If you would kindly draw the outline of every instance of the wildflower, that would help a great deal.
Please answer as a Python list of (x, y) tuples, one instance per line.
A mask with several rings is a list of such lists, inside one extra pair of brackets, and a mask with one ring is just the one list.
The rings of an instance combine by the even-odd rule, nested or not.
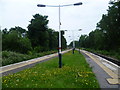
[(6, 86), (7, 87), (8, 87), (7, 83)]
[(56, 74), (56, 72), (53, 73)]
[(82, 76), (78, 71), (78, 76), (82, 77)]
[(51, 85), (52, 87), (52, 84)]
[(29, 87), (29, 85), (26, 86)]
[(41, 74), (44, 76), (46, 74)]
[(33, 72), (36, 73), (38, 72)]
[(4, 80), (4, 84), (6, 81), (7, 80)]
[(19, 79), (15, 80), (18, 82), (19, 82)]
[(35, 86), (38, 86), (38, 84), (35, 84)]

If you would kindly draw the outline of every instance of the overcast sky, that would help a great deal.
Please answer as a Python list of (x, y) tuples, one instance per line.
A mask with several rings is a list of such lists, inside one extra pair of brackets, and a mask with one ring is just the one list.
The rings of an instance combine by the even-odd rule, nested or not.
[[(74, 39), (76, 40), (79, 38), (76, 36), (80, 36), (82, 34), (87, 34), (96, 28), (96, 24), (101, 20), (102, 16), (102, 14), (106, 14), (109, 4), (108, 4), (110, 0), (0, 0), (0, 25), (2, 29), (6, 28), (9, 29), (12, 27), (19, 26), (25, 29), (27, 29), (27, 27), (29, 23), (29, 21), (33, 18), (32, 15), (34, 15), (37, 13), (41, 14), (42, 15), (46, 15), (48, 16), (49, 24), (48, 23), (49, 28), (51, 28), (57, 31), (58, 31), (58, 20), (59, 22), (58, 15), (58, 8), (48, 7), (37, 7), (37, 4), (56, 5), (71, 4), (73, 4), (78, 2), (82, 2), (83, 4), (84, 5), (76, 6), (62, 7), (61, 10), (61, 30), (68, 30), (65, 34), (68, 44), (73, 39), (72, 36), (73, 34), (71, 30), (74, 30)], [(78, 29), (82, 29), (82, 31), (78, 31)], [(70, 36), (72, 37), (67, 37)]]

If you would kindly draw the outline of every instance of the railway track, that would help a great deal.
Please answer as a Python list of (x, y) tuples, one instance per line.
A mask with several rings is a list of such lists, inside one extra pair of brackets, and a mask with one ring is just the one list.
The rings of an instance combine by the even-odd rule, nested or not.
[[(120, 60), (115, 59), (104, 55), (93, 52), (89, 51), (87, 52), (90, 52), (103, 58), (113, 63), (118, 65), (119, 67), (120, 65)], [(75, 49), (78, 50), (79, 52), (79, 49)], [(86, 51), (86, 50), (85, 49), (85, 51)]]
[(107, 60), (112, 62), (113, 63), (118, 65), (119, 67), (120, 65), (120, 61), (116, 59), (114, 59), (110, 57), (103, 55), (93, 52), (90, 52), (101, 57), (106, 59)]

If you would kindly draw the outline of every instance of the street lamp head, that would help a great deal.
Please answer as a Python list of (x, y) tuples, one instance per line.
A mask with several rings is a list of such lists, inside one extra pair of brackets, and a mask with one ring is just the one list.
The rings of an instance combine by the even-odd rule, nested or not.
[(61, 7), (70, 6), (74, 5), (75, 6), (82, 5), (82, 2), (78, 2), (80, 3), (71, 4), (65, 5), (56, 5), (58, 6), (54, 5), (49, 5), (39, 4), (36, 6), (41, 7)]
[(82, 31), (82, 29), (77, 30), (80, 31)]
[(46, 7), (46, 5), (40, 4), (36, 5), (39, 7)]
[(82, 2), (78, 2), (80, 3), (75, 3), (74, 6), (82, 5)]

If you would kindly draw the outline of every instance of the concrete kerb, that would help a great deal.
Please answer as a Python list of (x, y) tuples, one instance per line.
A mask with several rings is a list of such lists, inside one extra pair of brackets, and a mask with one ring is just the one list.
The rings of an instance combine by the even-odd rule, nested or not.
[[(95, 61), (106, 73), (111, 76), (111, 78), (107, 78), (106, 80), (108, 81), (109, 84), (120, 84), (120, 82), (119, 82), (119, 76), (118, 73), (117, 74), (115, 73), (109, 68), (103, 64), (103, 62), (106, 62), (106, 63), (116, 66), (118, 69), (119, 70), (119, 66), (115, 64), (112, 63), (113, 63), (95, 55), (93, 53), (91, 53), (84, 50), (81, 51), (84, 52), (85, 54), (88, 55), (90, 58)], [(97, 57), (97, 58), (94, 57)], [(99, 58), (97, 59), (97, 58)], [(99, 59), (99, 60), (98, 60)]]
[[(51, 59), (50, 58), (58, 56), (58, 53), (54, 53), (54, 54), (47, 55), (42, 57), (37, 57), (39, 58), (31, 59), (26, 61), (18, 62), (20, 63), (11, 64), (6, 66), (0, 67), (0, 69), (3, 69), (0, 71), (0, 75), (1, 74), (5, 72), (19, 68), (23, 67), (24, 66), (32, 64), (43, 61), (47, 59)], [(72, 50), (70, 49), (68, 50), (62, 51), (62, 54), (66, 53)]]

